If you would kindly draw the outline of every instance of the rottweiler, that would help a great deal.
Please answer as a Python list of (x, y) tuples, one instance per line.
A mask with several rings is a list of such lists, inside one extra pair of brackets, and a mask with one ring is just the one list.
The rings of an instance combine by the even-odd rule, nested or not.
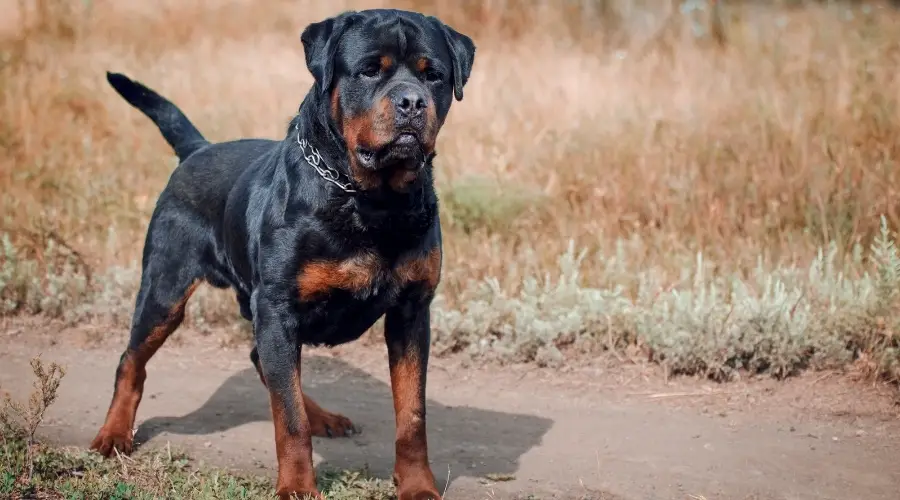
[(315, 79), (281, 141), (251, 138), (210, 144), (176, 105), (142, 84), (117, 73), (107, 73), (107, 81), (126, 101), (153, 120), (180, 160), (157, 201), (144, 242), (141, 277), (128, 344), (116, 371), (112, 400), (103, 425), (90, 447), (106, 456), (133, 451), (132, 429), (146, 378), (146, 364), (182, 321), (189, 298), (200, 283), (234, 290), (241, 315), (253, 324), (254, 344), (249, 356), (270, 396), (278, 466), (276, 493), (282, 498), (311, 496), (319, 499), (312, 456), (311, 436), (350, 436), (357, 429), (346, 417), (325, 410), (301, 390), (301, 346), (333, 346), (356, 340), (383, 315), (396, 422), (394, 479), (400, 500), (440, 499), (429, 463), (426, 434), (425, 388), (430, 342), (430, 306), (442, 274), (442, 240), (433, 175), (436, 139), (454, 99), (461, 100), (474, 63), (475, 47), (472, 39), (431, 16), (391, 8), (346, 12), (307, 26), (301, 34), (306, 66)]

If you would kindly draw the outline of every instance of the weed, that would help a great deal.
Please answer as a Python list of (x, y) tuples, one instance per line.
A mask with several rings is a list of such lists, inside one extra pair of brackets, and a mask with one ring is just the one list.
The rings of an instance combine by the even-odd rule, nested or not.
[(27, 247), (14, 245), (8, 233), (0, 233), (0, 316), (17, 313), (42, 314), (53, 316), (63, 316), (68, 308), (84, 302), (90, 294), (89, 285), (90, 275), (79, 255), (51, 237), (46, 239), (41, 252), (33, 257), (27, 255)]
[[(653, 270), (633, 270), (639, 278), (635, 297), (629, 297), (622, 286), (605, 289), (584, 286), (579, 272), (587, 265), (587, 251), (576, 252), (573, 244), (559, 260), (557, 274), (524, 279), (515, 295), (506, 293), (495, 278), (488, 279), (456, 309), (449, 309), (440, 297), (435, 313), (434, 343), (438, 353), (466, 351), (472, 355), (507, 361), (535, 361), (542, 365), (563, 363), (563, 352), (595, 354), (607, 350), (638, 352), (676, 374), (702, 374), (718, 380), (728, 380), (742, 373), (765, 373), (784, 378), (806, 368), (834, 368), (856, 360), (865, 363), (870, 374), (900, 382), (897, 319), (891, 312), (896, 305), (900, 276), (893, 236), (882, 218), (881, 234), (868, 255), (858, 250), (854, 264), (837, 262), (835, 246), (821, 252), (807, 269), (788, 267), (772, 270), (761, 267), (748, 278), (711, 274), (715, 264), (706, 261), (700, 253), (684, 286), (663, 290)], [(598, 253), (593, 262), (618, 273), (629, 266), (625, 254), (611, 256)]]
[[(269, 478), (236, 474), (217, 469), (197, 467), (187, 455), (172, 451), (170, 447), (138, 453), (135, 457), (119, 456), (117, 460), (104, 459), (97, 454), (81, 449), (59, 447), (39, 442), (36, 435), (45, 413), (57, 398), (60, 382), (66, 371), (55, 363), (45, 364), (37, 357), (31, 363), (35, 379), (35, 389), (26, 405), (7, 397), (0, 411), (0, 497), (14, 499), (39, 498), (74, 498), (137, 499), (238, 500), (273, 497)], [(337, 500), (391, 500), (396, 498), (392, 484), (388, 481), (373, 478), (364, 471), (327, 471), (318, 475), (320, 489), (330, 498)]]
[(36, 464), (41, 466), (36, 454), (36, 445), (35, 436), (47, 410), (57, 398), (59, 385), (66, 371), (56, 363), (52, 363), (46, 368), (40, 358), (35, 358), (30, 362), (36, 379), (34, 383), (35, 389), (29, 398), (27, 406), (15, 401), (8, 395), (4, 398), (3, 405), (0, 409), (0, 432), (5, 443), (11, 434), (14, 439), (16, 435), (23, 436), (24, 455), (22, 471), (16, 480), (14, 475), (8, 471), (2, 474), (3, 483), (7, 485), (19, 482), (30, 483), (33, 477)]

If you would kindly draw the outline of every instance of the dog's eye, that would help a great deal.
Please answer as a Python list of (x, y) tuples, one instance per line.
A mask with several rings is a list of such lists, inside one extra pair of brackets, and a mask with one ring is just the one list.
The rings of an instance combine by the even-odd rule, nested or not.
[(363, 69), (360, 73), (360, 75), (369, 78), (373, 78), (377, 77), (380, 73), (380, 67), (376, 66), (370, 66)]
[(426, 70), (425, 75), (426, 80), (430, 82), (437, 82), (442, 81), (443, 75), (439, 72), (429, 68)]

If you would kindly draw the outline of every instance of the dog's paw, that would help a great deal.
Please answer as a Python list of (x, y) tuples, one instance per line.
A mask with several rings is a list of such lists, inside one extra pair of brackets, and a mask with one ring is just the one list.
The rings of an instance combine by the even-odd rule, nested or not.
[(94, 439), (91, 445), (90, 449), (96, 451), (104, 457), (110, 457), (117, 453), (128, 455), (133, 451), (133, 437), (130, 429), (124, 432), (110, 431), (104, 428), (98, 434)]
[(430, 489), (413, 489), (406, 491), (401, 490), (398, 495), (398, 500), (441, 500), (441, 495), (436, 490), (428, 488)]
[(398, 492), (398, 500), (442, 500), (441, 496), (437, 491), (433, 475), (426, 465), (419, 469), (413, 468), (396, 468), (392, 478)]
[(342, 415), (323, 411), (318, 413), (309, 415), (311, 434), (314, 436), (331, 438), (338, 437), (348, 437), (359, 433), (359, 429), (355, 427), (351, 420)]

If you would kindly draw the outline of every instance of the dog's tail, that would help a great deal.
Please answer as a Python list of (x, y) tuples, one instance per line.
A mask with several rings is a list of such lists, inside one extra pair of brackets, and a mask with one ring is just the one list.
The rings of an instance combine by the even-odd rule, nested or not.
[(154, 91), (122, 74), (107, 72), (107, 79), (110, 84), (126, 101), (149, 117), (157, 126), (166, 140), (172, 147), (179, 159), (183, 160), (199, 149), (209, 144), (199, 131), (176, 105)]

